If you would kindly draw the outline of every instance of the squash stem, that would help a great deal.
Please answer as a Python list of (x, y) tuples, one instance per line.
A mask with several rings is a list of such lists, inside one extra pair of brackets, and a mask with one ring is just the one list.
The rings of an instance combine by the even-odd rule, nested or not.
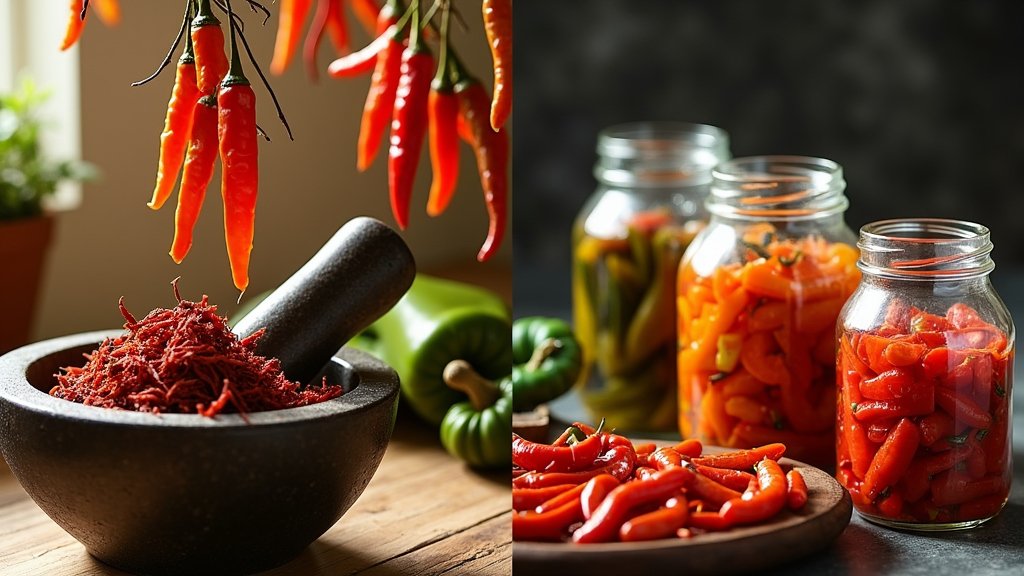
[(543, 362), (548, 358), (556, 351), (562, 347), (561, 341), (554, 338), (548, 338), (543, 341), (533, 352), (525, 367), (527, 371), (534, 372), (538, 370)]
[(474, 410), (481, 411), (495, 404), (499, 398), (501, 394), (496, 384), (480, 375), (469, 363), (463, 360), (457, 359), (449, 362), (446, 366), (443, 373), (443, 379), (446, 385), (467, 395)]

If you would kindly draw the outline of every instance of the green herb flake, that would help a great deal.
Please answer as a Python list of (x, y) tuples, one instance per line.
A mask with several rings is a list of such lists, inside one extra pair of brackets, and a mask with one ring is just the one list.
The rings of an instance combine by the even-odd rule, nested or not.
[(995, 388), (995, 393), (1000, 397), (1004, 397), (1006, 396), (1006, 392), (1005, 388), (998, 385), (996, 385)]
[(988, 434), (989, 433), (989, 429), (979, 429), (975, 437), (977, 440), (981, 440), (985, 438)]
[(970, 434), (971, 429), (969, 428), (961, 434), (956, 436), (951, 436), (947, 437), (947, 441), (951, 444), (959, 446), (965, 444)]
[(803, 255), (802, 251), (796, 250), (792, 256), (788, 257), (780, 257), (779, 260), (780, 264), (785, 267), (789, 267), (793, 265), (800, 260)]

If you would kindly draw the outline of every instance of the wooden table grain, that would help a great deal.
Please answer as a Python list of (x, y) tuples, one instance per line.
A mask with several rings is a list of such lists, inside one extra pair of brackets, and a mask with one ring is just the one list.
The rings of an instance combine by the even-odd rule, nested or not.
[[(382, 463), (362, 496), (337, 524), (289, 564), (261, 574), (267, 576), (442, 574), (463, 574), (507, 576), (512, 574), (511, 504), (509, 473), (477, 473), (448, 455), (439, 444), (436, 432), (403, 412)], [(81, 545), (48, 518), (23, 491), (7, 467), (0, 460), (0, 574), (7, 576), (106, 576), (127, 574), (93, 559)]]

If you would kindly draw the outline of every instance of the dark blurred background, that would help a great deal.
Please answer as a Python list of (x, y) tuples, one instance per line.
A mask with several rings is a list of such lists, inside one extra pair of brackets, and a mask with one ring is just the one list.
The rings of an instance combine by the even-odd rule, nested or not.
[(1024, 270), (1024, 202), (1019, 181), (1024, 144), (1024, 2), (991, 0), (955, 1), (916, 0), (808, 1), (589, 0), (585, 1), (516, 0), (515, 4), (514, 227), (514, 292), (516, 315), (543, 312), (568, 314), (570, 298), (570, 233), (572, 220), (596, 185), (592, 175), (597, 131), (615, 123), (642, 120), (673, 120), (713, 124), (730, 132), (733, 156), (777, 153), (822, 156), (839, 162), (845, 169), (851, 203), (846, 222), (855, 230), (871, 220), (909, 216), (955, 217), (977, 221), (991, 227), (998, 267), (993, 277), (1005, 298), (1021, 284), (1012, 273)]

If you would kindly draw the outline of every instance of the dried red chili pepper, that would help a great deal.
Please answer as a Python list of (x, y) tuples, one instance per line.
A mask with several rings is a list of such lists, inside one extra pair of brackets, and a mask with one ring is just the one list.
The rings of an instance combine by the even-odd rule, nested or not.
[(511, 111), (512, 85), (512, 0), (482, 0), (482, 12), (485, 31), (491, 52), (494, 76), (493, 93), (489, 116), (491, 127), (496, 131), (503, 127)]
[(414, 9), (408, 46), (402, 53), (400, 75), (393, 106), (388, 163), (388, 177), (390, 202), (393, 214), (399, 227), (404, 230), (407, 226), (413, 184), (427, 127), (427, 104), (431, 83), (431, 74), (434, 64), (433, 57), (420, 35), (418, 10)]
[(362, 115), (357, 150), (357, 169), (364, 172), (372, 163), (378, 151), (382, 139), (391, 119), (398, 85), (401, 74), (403, 47), (400, 28), (388, 37), (388, 42), (378, 55)]
[(495, 132), (490, 126), (489, 113), (491, 100), (483, 86), (465, 71), (453, 53), (452, 60), (456, 71), (455, 90), (460, 106), (460, 136), (471, 145), (474, 151), (489, 218), (488, 234), (477, 256), (478, 261), (486, 261), (497, 252), (504, 237), (507, 218), (508, 163), (509, 151), (508, 136), (503, 128)]
[(312, 0), (281, 0), (278, 25), (273, 54), (269, 69), (274, 75), (280, 75), (286, 70), (294, 54), (300, 38), (301, 32), (312, 5)]
[(168, 104), (163, 131), (160, 137), (161, 141), (156, 182), (152, 198), (148, 205), (155, 210), (160, 208), (170, 196), (182, 165), (187, 147), (189, 143), (193, 120), (193, 110), (199, 95), (191, 37), (188, 35), (183, 53), (177, 64), (176, 75), (171, 97)]
[(325, 384), (301, 388), (300, 383), (288, 381), (282, 373), (279, 360), (260, 357), (253, 352), (261, 333), (240, 341), (204, 295), (200, 302), (182, 300), (174, 287), (177, 304), (173, 309), (157, 309), (137, 321), (119, 301), (119, 306), (126, 321), (124, 335), (106, 340), (90, 355), (84, 366), (64, 368), (50, 394), (56, 397), (93, 406), (157, 413), (197, 413), (210, 417), (219, 413), (236, 412), (246, 413), (300, 406), (324, 401), (342, 395), (341, 386)]
[(432, 166), (433, 176), (426, 210), (428, 215), (435, 216), (441, 215), (450, 202), (456, 189), (459, 167), (459, 140), (457, 129), (459, 105), (449, 73), (448, 56), (447, 30), (449, 14), (446, 9), (442, 22), (440, 54), (437, 73), (432, 81), (428, 101), (429, 135), (429, 149)]
[(234, 286), (244, 293), (249, 281), (248, 272), (250, 255), (253, 243), (256, 203), (258, 190), (258, 144), (256, 120), (256, 99), (252, 87), (242, 71), (240, 55), (236, 43), (235, 24), (231, 21), (231, 65), (221, 85), (217, 98), (219, 111), (218, 130), (222, 168), (221, 192), (224, 206), (224, 222), (226, 244)]
[(349, 52), (349, 35), (341, 0), (318, 0), (317, 8), (304, 43), (303, 56), (306, 65), (307, 73), (314, 82), (318, 79), (318, 68), (317, 57), (321, 40), (325, 32), (330, 36), (337, 52), (341, 54)]
[(192, 244), (193, 230), (205, 198), (206, 189), (212, 178), (218, 150), (218, 112), (216, 99), (210, 94), (199, 99), (194, 105), (191, 113), (192, 121), (175, 216), (175, 228), (170, 255), (175, 262), (180, 264), (188, 253)]
[(228, 68), (228, 60), (224, 50), (224, 35), (219, 21), (212, 12), (210, 0), (198, 0), (198, 10), (197, 15), (191, 24), (191, 37), (193, 45), (197, 75), (197, 83), (200, 94), (206, 95), (216, 94), (220, 83)]

